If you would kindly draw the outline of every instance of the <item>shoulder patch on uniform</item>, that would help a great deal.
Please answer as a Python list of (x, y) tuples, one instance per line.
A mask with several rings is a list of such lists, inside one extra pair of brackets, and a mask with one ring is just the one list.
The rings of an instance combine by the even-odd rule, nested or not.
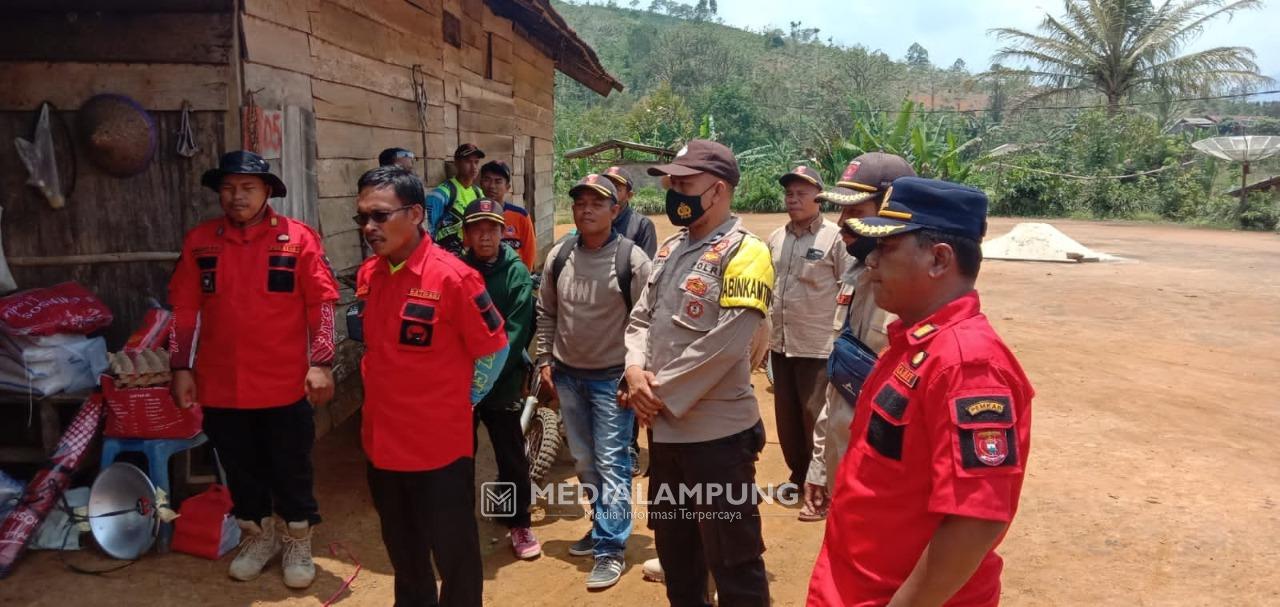
[(846, 306), (851, 304), (852, 298), (852, 293), (838, 293), (836, 302), (838, 306)]
[(723, 282), (719, 304), (724, 308), (751, 308), (767, 315), (772, 296), (772, 289), (775, 279), (771, 254), (766, 244), (754, 236), (744, 236), (724, 271)]
[(912, 368), (914, 369), (919, 368), (928, 357), (928, 353), (924, 351), (921, 351), (914, 354), (910, 362)]
[(933, 333), (937, 330), (937, 327), (931, 324), (924, 324), (912, 331), (911, 336), (917, 339), (921, 339)]
[(487, 291), (483, 291), (474, 297), (474, 302), (480, 312), (488, 330), (492, 335), (502, 328), (503, 322), (501, 315), (497, 310), (490, 296)]
[(1013, 414), (1011, 406), (1011, 398), (1007, 395), (987, 395), (956, 398), (954, 402), (957, 423), (961, 425), (972, 424), (984, 424), (989, 423), (1004, 424), (1013, 422)]
[(670, 245), (663, 245), (656, 255), (655, 259), (663, 259), (667, 258), (670, 254), (671, 250)]

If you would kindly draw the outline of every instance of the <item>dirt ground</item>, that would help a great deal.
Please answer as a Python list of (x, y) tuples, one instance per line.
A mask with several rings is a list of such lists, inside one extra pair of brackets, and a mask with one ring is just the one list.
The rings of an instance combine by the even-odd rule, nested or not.
[[(1019, 514), (1001, 550), (1005, 559), (1004, 600), (1007, 605), (1263, 605), (1280, 603), (1280, 453), (1273, 445), (1280, 414), (1280, 236), (1152, 225), (1057, 221), (1055, 225), (1088, 247), (1129, 258), (1132, 262), (1078, 265), (988, 261), (978, 284), (988, 316), (1020, 358), (1036, 388), (1031, 459)], [(0, 582), (0, 605), (319, 605), (355, 570), (349, 558), (328, 556), (329, 543), (341, 543), (365, 566), (338, 605), (391, 605), (392, 579), (366, 486), (355, 419), (318, 442), (318, 493), (326, 522), (317, 529), (318, 577), (310, 591), (295, 593), (282, 586), (277, 566), (253, 583), (234, 583), (225, 576), (226, 564), (182, 555), (151, 556), (123, 571), (96, 578), (69, 573), (51, 554), (29, 554), (10, 579)], [(590, 560), (568, 556), (567, 549), (589, 526), (580, 509), (536, 513), (535, 524), (546, 554), (533, 562), (514, 562), (500, 528), (482, 521), (487, 605), (664, 605), (662, 586), (641, 580), (640, 563), (655, 555), (651, 531), (639, 526), (628, 544), (628, 569), (617, 587), (593, 594), (582, 587)], [(822, 537), (823, 525), (795, 521), (795, 510), (772, 504), (763, 508), (767, 561), (776, 605), (802, 605), (810, 567)], [(779, 448), (771, 442), (758, 465), (758, 482), (782, 482), (786, 475)], [(786, 220), (784, 216), (748, 216), (748, 225), (763, 236)], [(763, 376), (756, 376), (762, 414), (772, 431), (772, 399)], [(479, 481), (493, 478), (492, 454), (482, 444)], [(996, 218), (990, 233), (1002, 235), (1015, 221)], [(561, 462), (551, 476), (571, 478), (571, 466)]]

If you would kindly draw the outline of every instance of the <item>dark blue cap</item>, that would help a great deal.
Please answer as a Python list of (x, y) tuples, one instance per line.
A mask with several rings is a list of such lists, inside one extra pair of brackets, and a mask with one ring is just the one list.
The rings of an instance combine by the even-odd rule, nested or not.
[(893, 180), (876, 217), (850, 219), (843, 223), (860, 236), (874, 238), (893, 236), (921, 229), (927, 229), (980, 241), (985, 234), (988, 198), (981, 190), (965, 185), (938, 180), (915, 177), (904, 177)]
[(285, 197), (287, 193), (286, 187), (282, 180), (271, 172), (269, 163), (256, 153), (241, 150), (225, 153), (220, 159), (219, 167), (205, 172), (202, 177), (201, 184), (218, 192), (224, 174), (238, 174), (259, 176), (270, 187), (270, 197)]

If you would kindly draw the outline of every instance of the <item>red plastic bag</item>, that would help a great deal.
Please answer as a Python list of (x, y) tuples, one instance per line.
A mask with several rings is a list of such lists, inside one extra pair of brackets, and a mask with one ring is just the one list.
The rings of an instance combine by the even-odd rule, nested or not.
[(75, 282), (66, 282), (47, 288), (27, 290), (0, 299), (0, 330), (11, 335), (34, 336), (45, 336), (61, 333), (88, 334), (108, 326), (114, 320), (111, 310), (89, 290)]
[(213, 484), (201, 494), (187, 498), (182, 504), (179, 511), (180, 515), (176, 521), (171, 544), (172, 550), (212, 560), (218, 560), (224, 552), (222, 548), (235, 545), (225, 536), (235, 522), (228, 516), (234, 503), (226, 486), (219, 484)]
[(169, 334), (172, 323), (172, 313), (162, 308), (154, 307), (147, 311), (141, 324), (128, 339), (122, 351), (129, 353), (136, 353), (146, 350), (166, 349), (168, 346)]
[(71, 475), (81, 463), (92, 439), (97, 435), (103, 416), (103, 405), (100, 397), (94, 395), (87, 399), (61, 438), (55, 451), (50, 460), (28, 484), (23, 499), (0, 524), (0, 580), (9, 575), (26, 548), (28, 540), (54, 506), (58, 498), (70, 483)]

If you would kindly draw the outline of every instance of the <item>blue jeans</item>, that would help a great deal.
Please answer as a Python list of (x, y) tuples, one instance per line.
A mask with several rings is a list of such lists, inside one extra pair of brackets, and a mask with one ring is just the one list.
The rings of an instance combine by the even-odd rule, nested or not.
[(594, 557), (622, 556), (632, 527), (631, 496), (631, 463), (628, 449), (635, 420), (633, 410), (618, 407), (616, 395), (620, 377), (605, 379), (589, 379), (554, 369), (553, 379), (559, 398), (561, 415), (566, 428), (570, 450), (575, 460), (580, 484), (592, 495)]

